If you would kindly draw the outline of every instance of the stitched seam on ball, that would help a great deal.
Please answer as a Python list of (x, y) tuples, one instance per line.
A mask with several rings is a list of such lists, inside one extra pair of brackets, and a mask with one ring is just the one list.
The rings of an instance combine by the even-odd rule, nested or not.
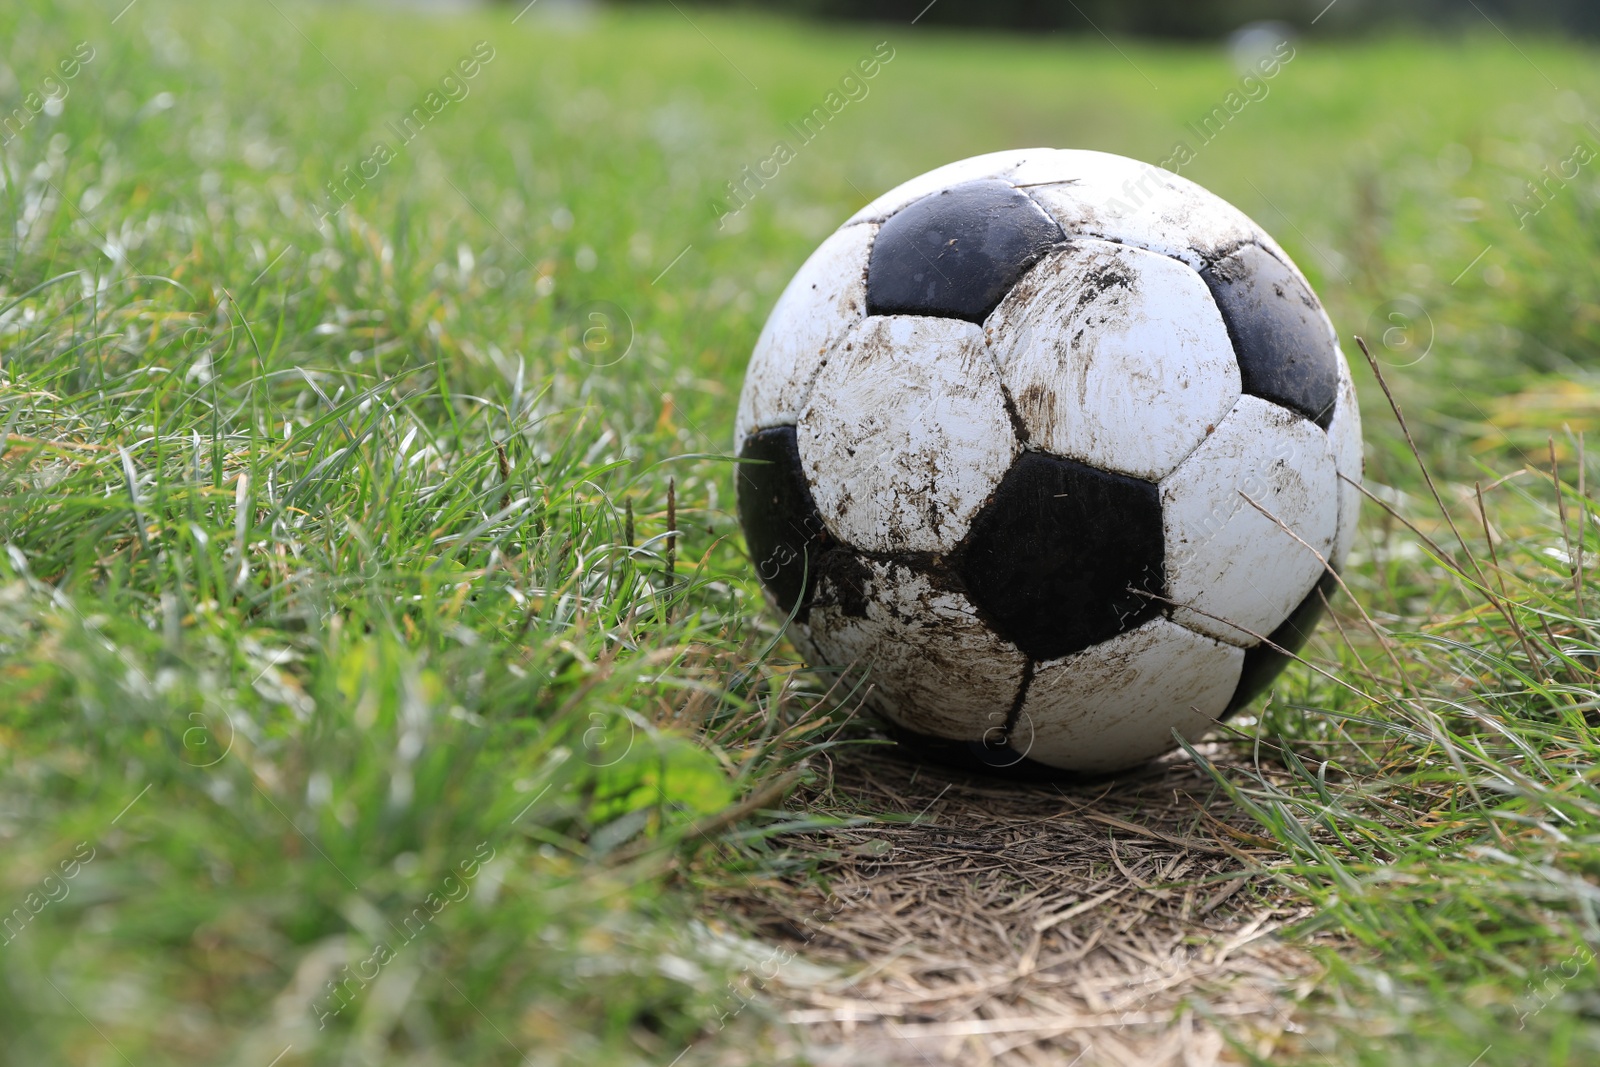
[[(1231, 621), (1193, 606), (1192, 603), (1171, 601), (1171, 607), (1167, 616), (1168, 621), (1194, 634), (1219, 643), (1246, 650), (1262, 645), (1266, 635), (1258, 635), (1252, 631)], [(1243, 635), (1252, 644), (1242, 644), (1203, 630), (1182, 621), (1179, 617), (1180, 610), (1190, 611), (1215, 624), (1220, 628), (1224, 627)]]
[[(1022, 678), (1005, 722), (1004, 729), (1007, 744), (1011, 744), (1011, 738), (1020, 720), (1025, 702), (1036, 672), (1036, 663), (1032, 657), (1028, 657), (1025, 662)], [(1027, 758), (1027, 753), (1023, 752), (1023, 757)]]

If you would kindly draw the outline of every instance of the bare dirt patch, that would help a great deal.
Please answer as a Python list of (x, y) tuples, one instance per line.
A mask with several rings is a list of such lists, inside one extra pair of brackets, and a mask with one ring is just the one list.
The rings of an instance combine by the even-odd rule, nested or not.
[[(822, 789), (796, 799), (809, 811), (848, 817), (902, 812), (903, 820), (793, 835), (784, 843), (815, 861), (826, 888), (801, 878), (744, 889), (722, 901), (795, 957), (762, 986), (796, 1028), (808, 1059), (818, 1064), (1124, 1064), (1153, 1067), (1244, 1062), (1233, 1041), (1264, 1057), (1273, 1053), (1319, 968), (1309, 954), (1274, 935), (1307, 914), (1269, 876), (1274, 854), (1204, 771), (1181, 753), (1109, 784), (1014, 784), (900, 760), (888, 748), (862, 748), (834, 758)], [(1201, 749), (1221, 766), (1239, 758), (1223, 745)]]

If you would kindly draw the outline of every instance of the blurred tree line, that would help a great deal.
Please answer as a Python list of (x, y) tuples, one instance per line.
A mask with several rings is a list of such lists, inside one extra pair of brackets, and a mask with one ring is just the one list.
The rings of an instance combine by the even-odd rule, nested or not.
[(1450, 31), (1488, 29), (1485, 16), (1504, 28), (1600, 36), (1600, 0), (1332, 0), (1240, 0), (934, 0), (930, 8), (927, 0), (694, 0), (700, 5), (757, 7), (829, 19), (908, 23), (921, 13), (920, 24), (1034, 31), (1096, 32), (1177, 38), (1216, 38), (1254, 20), (1278, 20), (1305, 31), (1315, 19), (1317, 32), (1352, 33), (1403, 28)]

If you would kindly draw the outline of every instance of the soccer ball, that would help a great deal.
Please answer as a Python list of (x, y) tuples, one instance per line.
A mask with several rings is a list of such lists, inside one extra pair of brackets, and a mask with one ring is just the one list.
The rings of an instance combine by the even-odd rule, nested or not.
[(1128, 768), (1197, 738), (1263, 691), (1314, 629), (1355, 532), (1362, 462), (1359, 414), (1348, 367), (1326, 314), (1302, 274), (1268, 234), (1235, 208), (1184, 178), (1123, 157), (1088, 151), (1038, 149), (989, 154), (940, 167), (872, 201), (822, 243), (783, 292), (753, 351), (737, 412), (738, 509), (755, 569), (806, 662), (862, 670), (869, 701), (893, 726), (944, 754), (1016, 771), (1103, 773)]

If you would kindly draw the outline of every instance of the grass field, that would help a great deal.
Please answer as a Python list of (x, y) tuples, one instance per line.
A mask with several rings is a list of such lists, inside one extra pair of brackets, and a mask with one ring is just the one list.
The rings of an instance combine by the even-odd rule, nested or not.
[[(1584, 434), (1600, 424), (1600, 166), (1600, 87), (1593, 49), (1482, 33), (1454, 41), (1298, 42), (1293, 59), (1207, 144), (1190, 131), (1239, 81), (1222, 51), (1101, 40), (961, 37), (896, 26), (829, 29), (691, 10), (430, 15), (356, 6), (24, 0), (0, 12), (0, 422), (0, 923), (0, 1061), (20, 1064), (801, 1063), (808, 1040), (750, 968), (776, 952), (727, 900), (824, 890), (839, 827), (882, 826), (913, 837), (918, 809), (835, 794), (830, 761), (863, 747), (849, 697), (795, 666), (761, 600), (731, 512), (730, 433), (743, 362), (776, 295), (813, 245), (872, 195), (937, 163), (1033, 143), (1096, 148), (1160, 162), (1184, 139), (1195, 156), (1182, 172), (1241, 206), (1279, 239), (1317, 285), (1352, 357), (1366, 413), (1369, 503), (1340, 612), (1263, 710), (1196, 757), (1209, 790), (1186, 818), (1242, 863), (1244, 894), (1301, 916), (1273, 936), (1315, 963), (1279, 995), (1291, 1027), (1172, 1009), (1214, 1030), (1234, 1062), (1582, 1065), (1600, 1058), (1599, 558)], [(892, 59), (808, 144), (789, 132), (860, 59), (886, 47)], [(1351, 335), (1366, 336), (1433, 479), (1427, 480)], [(771, 157), (783, 138), (795, 156), (738, 207), (726, 185)], [(962, 1046), (969, 1061), (1049, 1062), (1043, 1045)]]

